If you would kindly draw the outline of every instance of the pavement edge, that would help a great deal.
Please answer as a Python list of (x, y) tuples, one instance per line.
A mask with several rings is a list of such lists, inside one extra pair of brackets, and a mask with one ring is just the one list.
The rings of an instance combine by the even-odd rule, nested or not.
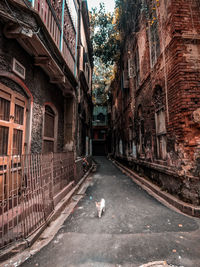
[(200, 218), (200, 206), (195, 206), (184, 202), (180, 200), (166, 192), (161, 190), (159, 187), (142, 177), (137, 174), (117, 161), (113, 159), (111, 159), (114, 165), (127, 175), (137, 184), (141, 187), (149, 194), (155, 198), (160, 202), (166, 206), (172, 208), (172, 207), (178, 211), (190, 216)]

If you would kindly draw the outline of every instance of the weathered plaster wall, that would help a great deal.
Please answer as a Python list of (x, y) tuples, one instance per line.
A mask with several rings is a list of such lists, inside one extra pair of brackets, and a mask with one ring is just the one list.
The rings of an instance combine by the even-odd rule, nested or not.
[[(38, 67), (34, 66), (32, 57), (29, 56), (15, 40), (11, 40), (4, 37), (3, 32), (3, 26), (1, 23), (0, 32), (0, 72), (5, 71), (9, 73), (14, 74), (12, 71), (12, 61), (14, 56), (26, 69), (26, 78), (24, 82), (30, 91), (33, 97), (33, 108), (32, 127), (31, 150), (32, 153), (41, 153), (42, 145), (42, 136), (43, 114), (44, 103), (50, 102), (54, 104), (58, 112), (58, 131), (57, 150), (61, 152), (63, 148), (64, 136), (64, 99), (61, 91), (56, 86), (49, 83), (49, 79), (42, 69)], [(0, 81), (12, 89), (12, 90), (17, 91), (25, 95), (22, 87), (11, 80), (10, 78), (0, 77)]]

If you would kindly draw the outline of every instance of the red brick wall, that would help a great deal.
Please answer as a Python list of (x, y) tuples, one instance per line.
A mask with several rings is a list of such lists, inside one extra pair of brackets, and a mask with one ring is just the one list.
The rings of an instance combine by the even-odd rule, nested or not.
[[(156, 18), (158, 34), (157, 42), (159, 42), (160, 48), (160, 54), (154, 64), (151, 63), (151, 50), (153, 46), (149, 37), (151, 24), (148, 24), (148, 20), (143, 14), (139, 19), (140, 25), (138, 34), (132, 35), (128, 35), (125, 41), (124, 50), (121, 57), (123, 63), (127, 58), (134, 57), (137, 46), (138, 47), (140, 62), (140, 84), (136, 89), (134, 86), (134, 78), (129, 79), (129, 101), (122, 100), (124, 97), (124, 90), (121, 90), (119, 78), (116, 79), (112, 86), (113, 90), (113, 110), (117, 108), (119, 115), (113, 122), (118, 136), (112, 138), (117, 140), (116, 144), (121, 137), (126, 152), (127, 148), (127, 141), (131, 141), (127, 133), (130, 128), (130, 122), (127, 118), (132, 117), (134, 122), (132, 133), (132, 138), (137, 148), (137, 156), (135, 160), (142, 160), (143, 164), (150, 162), (163, 166), (163, 172), (167, 168), (180, 177), (188, 176), (195, 177), (200, 177), (200, 118), (200, 72), (200, 2), (197, 0), (179, 0), (163, 1), (159, 0), (159, 5), (156, 9)], [(158, 146), (156, 142), (155, 117), (156, 109), (154, 95), (157, 84), (162, 88), (162, 100), (164, 108), (166, 120), (166, 158), (162, 161), (157, 155)], [(164, 186), (168, 191), (172, 191), (171, 186), (177, 184), (177, 190), (172, 194), (179, 194), (185, 200), (197, 203), (199, 198), (200, 194), (194, 185), (198, 180), (191, 180), (191, 183), (184, 182), (184, 178), (178, 179), (172, 176), (171, 185), (169, 181), (166, 184), (160, 175), (160, 184)], [(142, 120), (138, 117), (138, 107), (141, 106), (144, 126), (143, 141), (143, 154), (139, 153), (139, 128)], [(127, 152), (120, 156), (127, 158)], [(133, 160), (133, 154), (129, 159)], [(118, 77), (120, 76), (120, 69)]]

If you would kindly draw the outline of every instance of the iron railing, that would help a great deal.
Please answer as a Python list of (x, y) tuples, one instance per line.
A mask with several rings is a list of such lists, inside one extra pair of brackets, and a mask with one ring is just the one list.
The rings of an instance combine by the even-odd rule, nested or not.
[[(64, 20), (63, 30), (62, 28), (61, 21), (59, 21), (59, 17), (50, 0), (35, 0), (34, 3), (33, 8), (37, 11), (55, 43), (59, 50), (61, 50), (62, 55), (67, 63), (72, 73), (74, 73), (75, 59), (75, 49), (73, 52), (74, 47), (76, 46), (70, 47), (70, 39), (76, 40), (76, 34), (71, 18), (68, 7), (65, 10), (64, 18), (68, 20), (65, 22)], [(64, 28), (66, 23), (67, 23), (68, 29), (68, 35), (64, 34), (63, 39), (62, 36), (62, 31), (64, 31)]]
[(74, 183), (75, 179), (74, 175), (75, 171), (74, 156), (72, 151), (67, 153), (32, 154), (31, 155), (15, 156), (10, 156), (0, 157), (0, 247), (2, 247), (21, 238), (26, 238), (43, 225), (54, 210), (54, 197), (68, 185)]

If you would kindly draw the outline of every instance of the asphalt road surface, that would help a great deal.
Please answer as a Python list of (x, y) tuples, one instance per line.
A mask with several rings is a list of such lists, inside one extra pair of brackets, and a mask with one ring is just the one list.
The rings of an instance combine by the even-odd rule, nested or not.
[[(139, 266), (146, 263), (156, 261), (166, 261), (171, 266), (200, 267), (200, 220), (180, 214), (164, 206), (144, 191), (112, 164), (112, 162), (103, 157), (95, 157), (98, 164), (96, 173), (94, 173), (91, 184), (87, 189), (86, 193), (75, 208), (72, 214), (68, 217), (55, 237), (47, 246), (43, 248), (35, 255), (22, 264), (23, 267), (33, 266), (50, 267), (57, 266), (61, 267), (80, 266), (88, 267), (93, 266), (97, 267), (128, 266)], [(95, 201), (99, 201), (103, 197), (106, 203), (106, 211), (100, 220), (97, 216)]]

